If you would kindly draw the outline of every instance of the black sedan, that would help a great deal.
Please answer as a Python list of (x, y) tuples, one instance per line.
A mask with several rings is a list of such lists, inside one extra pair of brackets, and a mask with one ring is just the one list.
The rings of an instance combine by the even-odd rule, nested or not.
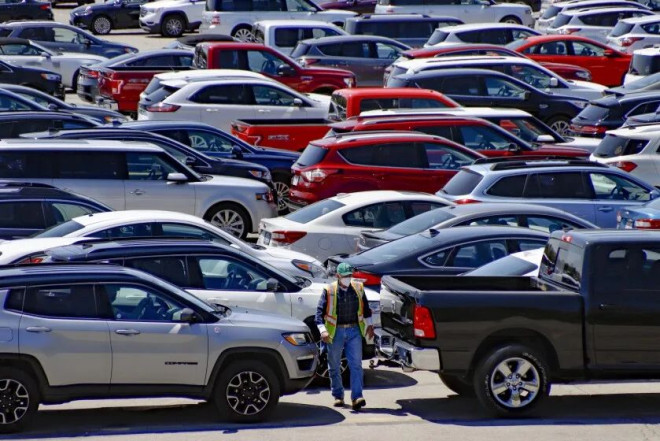
[(149, 0), (108, 0), (103, 3), (77, 7), (70, 14), (70, 24), (89, 30), (95, 34), (104, 35), (110, 33), (112, 29), (139, 29), (139, 24), (140, 6)]
[(50, 20), (54, 19), (50, 2), (46, 1), (32, 0), (23, 0), (21, 1), (6, 1), (0, 4), (0, 22), (4, 22), (12, 20), (37, 20), (41, 19)]
[(385, 275), (455, 275), (471, 270), (512, 253), (543, 247), (549, 237), (547, 233), (524, 228), (503, 226), (471, 226), (469, 227), (458, 227), (438, 230), (432, 229), (394, 241), (382, 245), (345, 258), (333, 257), (328, 262), (328, 274), (334, 273), (339, 262), (347, 262), (355, 268), (354, 278), (361, 279), (366, 286), (375, 288), (379, 286), (381, 277)]
[(16, 138), (27, 133), (56, 130), (77, 129), (83, 129), (97, 127), (101, 124), (86, 116), (45, 110), (46, 111), (24, 111), (0, 112), (0, 139), (11, 138)]
[(549, 207), (537, 205), (510, 203), (478, 203), (443, 207), (423, 213), (398, 224), (386, 230), (369, 232), (363, 232), (358, 240), (358, 250), (363, 251), (379, 245), (430, 229), (438, 230), (446, 228), (461, 226), (497, 225), (524, 227), (548, 233), (563, 229), (598, 228), (597, 226), (583, 219), (564, 211)]
[(62, 78), (59, 74), (43, 69), (36, 67), (29, 67), (19, 66), (2, 61), (0, 61), (0, 83), (20, 84), (34, 88), (64, 100), (64, 89), (62, 83)]

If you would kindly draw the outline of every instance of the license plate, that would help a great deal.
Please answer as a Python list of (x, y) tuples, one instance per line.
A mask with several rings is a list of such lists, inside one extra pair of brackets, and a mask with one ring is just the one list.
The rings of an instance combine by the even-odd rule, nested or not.
[(264, 245), (269, 245), (269, 244), (271, 240), (271, 233), (269, 232), (264, 232), (262, 233), (263, 237), (263, 241)]

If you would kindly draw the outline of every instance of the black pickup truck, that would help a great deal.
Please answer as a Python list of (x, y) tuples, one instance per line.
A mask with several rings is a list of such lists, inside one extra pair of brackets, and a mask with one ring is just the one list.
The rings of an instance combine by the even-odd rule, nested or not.
[(376, 341), (381, 353), (400, 363), (404, 368), (436, 371), (449, 389), (464, 395), (476, 395), (480, 403), (492, 413), (501, 416), (518, 416), (534, 408), (549, 392), (551, 384), (594, 380), (660, 379), (660, 232), (613, 230), (577, 230), (553, 233), (545, 249), (538, 277), (383, 277), (381, 291), (381, 328), (376, 331)]

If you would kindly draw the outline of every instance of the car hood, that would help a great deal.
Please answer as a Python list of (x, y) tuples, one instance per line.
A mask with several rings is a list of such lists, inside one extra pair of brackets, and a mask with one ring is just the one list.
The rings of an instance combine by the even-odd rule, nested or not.
[[(256, 309), (246, 308), (234, 305), (224, 304), (219, 301), (218, 302), (224, 306), (228, 306), (231, 310), (231, 314), (226, 319), (233, 324), (239, 326), (246, 326), (258, 328), (277, 329), (286, 332), (309, 332), (309, 328), (301, 320)], [(194, 295), (208, 301), (213, 301), (214, 298), (219, 298), (223, 295), (216, 291), (188, 290)]]
[(60, 52), (56, 57), (61, 60), (64, 59), (73, 59), (81, 61), (81, 62), (89, 64), (94, 63), (99, 63), (107, 60), (109, 58), (101, 56), (90, 54), (84, 54), (72, 52)]
[(594, 90), (603, 91), (607, 89), (607, 87), (596, 83), (578, 80), (566, 80), (567, 82), (576, 86), (581, 89), (589, 89)]
[(245, 189), (253, 188), (256, 191), (268, 191), (268, 187), (264, 184), (258, 181), (251, 179), (230, 176), (208, 175), (212, 177), (204, 181), (194, 182), (195, 185), (202, 186), (221, 186), (233, 188), (238, 187)]

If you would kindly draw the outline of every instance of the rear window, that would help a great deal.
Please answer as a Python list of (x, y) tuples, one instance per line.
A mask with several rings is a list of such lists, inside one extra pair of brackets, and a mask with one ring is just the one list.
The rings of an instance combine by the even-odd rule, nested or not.
[(294, 165), (303, 166), (301, 167), (310, 166), (320, 163), (324, 159), (328, 152), (328, 150), (311, 144), (306, 147), (306, 148), (298, 159)]
[(403, 108), (407, 109), (442, 108), (447, 108), (448, 106), (443, 102), (436, 100), (424, 98), (373, 98), (371, 99), (363, 99), (360, 103), (360, 112), (367, 112), (365, 111), (392, 109)]
[(161, 87), (161, 82), (158, 76), (154, 76), (149, 83), (145, 89), (144, 92), (145, 95), (148, 95), (152, 93)]
[(609, 35), (609, 36), (613, 37), (617, 37), (621, 36), (630, 32), (634, 26), (633, 24), (628, 23), (621, 21), (617, 23), (617, 24), (612, 30)]
[(551, 5), (547, 7), (547, 8), (541, 16), (542, 19), (546, 19), (546, 20), (556, 16), (559, 12), (560, 12), (561, 8), (556, 6)]
[(538, 269), (537, 265), (512, 255), (509, 255), (489, 263), (465, 274), (467, 276), (492, 277), (510, 276), (523, 276)]
[(418, 233), (447, 220), (454, 218), (455, 216), (447, 210), (443, 208), (444, 209), (437, 209), (429, 211), (413, 217), (392, 227), (387, 231), (398, 235), (407, 236)]
[(553, 28), (557, 28), (565, 25), (568, 24), (571, 19), (571, 15), (559, 14), (552, 23), (551, 26)]
[(305, 224), (322, 216), (345, 206), (346, 205), (333, 199), (325, 199), (296, 211), (285, 216), (285, 219), (303, 224)]
[(446, 185), (442, 188), (441, 192), (451, 195), (462, 195), (471, 193), (483, 179), (483, 176), (470, 170), (461, 170), (453, 177), (448, 181)]
[(594, 156), (604, 158), (636, 154), (641, 152), (647, 144), (649, 140), (630, 139), (613, 135), (606, 135), (594, 152)]
[(660, 71), (660, 56), (646, 55), (634, 55), (631, 62), (629, 70), (630, 74), (641, 75), (649, 75)]
[(426, 44), (429, 45), (434, 45), (445, 41), (449, 35), (449, 33), (441, 30), (442, 29), (436, 29), (430, 37)]
[(597, 121), (604, 119), (607, 117), (610, 110), (608, 107), (605, 107), (594, 104), (590, 104), (578, 114), (578, 120)]
[(546, 246), (542, 260), (540, 270), (540, 277), (550, 280), (573, 289), (579, 289), (582, 280), (583, 256), (583, 249), (575, 245), (572, 245), (554, 238), (551, 238)]
[(329, 116), (332, 119), (341, 120), (345, 120), (347, 117), (347, 99), (343, 95), (337, 94), (333, 94), (331, 97), (331, 110)]

